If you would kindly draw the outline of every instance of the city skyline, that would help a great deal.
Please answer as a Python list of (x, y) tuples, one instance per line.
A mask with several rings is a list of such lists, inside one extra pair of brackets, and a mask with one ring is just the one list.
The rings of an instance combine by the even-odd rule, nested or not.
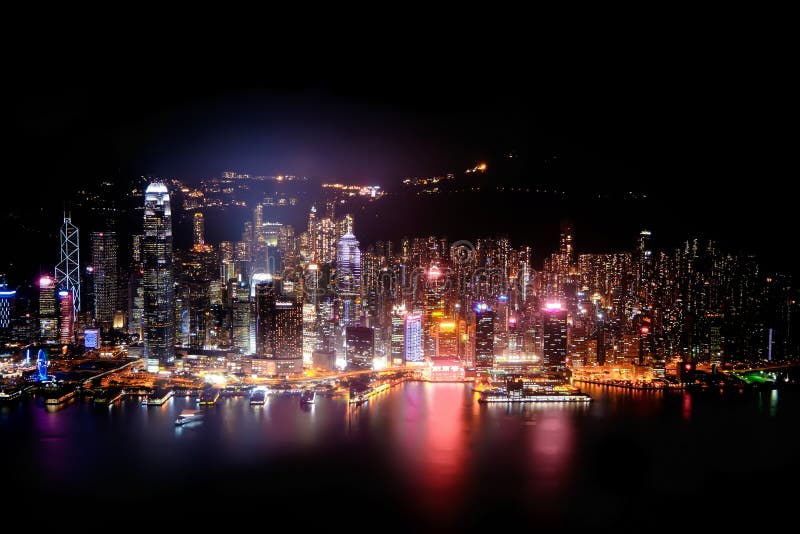
[(4, 253), (0, 259), (0, 427), (8, 430), (0, 444), (11, 478), (2, 500), (46, 502), (53, 518), (120, 518), (132, 513), (148, 527), (188, 528), (209, 520), (202, 503), (213, 503), (213, 513), (302, 528), (400, 527), (404, 530), (648, 528), (659, 523), (675, 528), (739, 524), (739, 504), (751, 507), (756, 522), (791, 509), (792, 492), (758, 492), (797, 479), (797, 418), (800, 403), (800, 265), (792, 253), (793, 199), (773, 186), (773, 163), (757, 165), (774, 134), (749, 131), (763, 122), (728, 118), (736, 92), (702, 104), (684, 93), (653, 100), (660, 91), (603, 86), (581, 99), (582, 83), (553, 100), (529, 93), (528, 74), (487, 63), (450, 76), (329, 87), (302, 83), (154, 83), (131, 79), (126, 86), (56, 88), (35, 106), (33, 93), (19, 99), (9, 170), (24, 178), (9, 184)]

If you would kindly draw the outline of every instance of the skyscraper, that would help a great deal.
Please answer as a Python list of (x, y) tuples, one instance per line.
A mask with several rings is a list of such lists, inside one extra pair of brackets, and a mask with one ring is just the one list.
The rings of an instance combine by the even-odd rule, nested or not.
[(445, 273), (443, 273), (438, 265), (433, 264), (427, 271), (425, 278), (424, 299), (424, 319), (423, 321), (424, 331), (423, 340), (425, 357), (436, 357), (436, 332), (438, 324), (444, 317), (445, 305), (444, 291), (446, 287), (447, 282)]
[(80, 278), (81, 274), (80, 269), (79, 234), (78, 228), (71, 221), (71, 217), (64, 213), (63, 225), (60, 230), (60, 260), (55, 269), (55, 287), (59, 290), (71, 290), (73, 294), (73, 320), (81, 308), (80, 294), (81, 296)]
[(494, 329), (495, 313), (484, 303), (478, 303), (475, 308), (475, 369), (485, 371), (492, 368), (494, 363)]
[(196, 247), (201, 246), (205, 244), (204, 221), (204, 217), (203, 213), (198, 211), (194, 213), (193, 218), (193, 245)]
[(561, 303), (548, 303), (545, 307), (543, 315), (543, 352), (542, 363), (543, 369), (551, 371), (562, 371), (566, 369), (567, 325), (567, 312), (563, 307)]
[(233, 346), (243, 354), (251, 354), (250, 330), (251, 316), (250, 286), (246, 281), (240, 280), (234, 280), (231, 285), (232, 301), (232, 324)]
[(279, 295), (274, 280), (266, 280), (256, 284), (256, 353), (260, 357), (272, 360), (274, 365), (269, 367), (269, 374), (281, 375), (296, 374), (302, 373), (303, 341), (303, 315), (302, 304), (292, 300), (288, 300)]
[(74, 317), (73, 298), (72, 291), (62, 290), (58, 292), (60, 315), (60, 333), (59, 340), (61, 343), (68, 344), (74, 342)]
[(94, 302), (95, 318), (99, 327), (106, 331), (111, 329), (117, 302), (117, 251), (116, 236), (114, 232), (93, 232), (91, 236), (92, 244), (92, 261), (94, 284)]
[(404, 343), (404, 358), (405, 362), (416, 363), (424, 362), (424, 358), (422, 342), (423, 335), (422, 314), (415, 312), (405, 314), (405, 320)]
[(347, 231), (338, 242), (336, 260), (336, 292), (341, 308), (340, 322), (342, 326), (356, 325), (360, 315), (359, 307), (361, 295), (361, 252), (359, 248), (359, 243), (352, 232), (352, 228), (348, 226)]
[[(143, 284), (144, 309), (143, 314), (144, 354), (146, 359), (166, 363), (174, 357), (174, 317), (175, 313), (172, 237), (170, 198), (167, 186), (159, 182), (152, 182), (145, 191), (144, 235), (142, 240)], [(152, 369), (153, 365), (148, 361), (148, 368)]]
[(313, 353), (316, 347), (317, 341), (317, 327), (316, 323), (317, 315), (316, 305), (311, 303), (306, 303), (302, 305), (303, 324), (303, 362), (304, 366), (311, 366), (313, 361)]
[(54, 340), (57, 336), (57, 321), (56, 298), (54, 280), (49, 276), (45, 275), (40, 277), (39, 282), (39, 326), (40, 338), (44, 340)]
[(372, 369), (374, 361), (374, 333), (373, 328), (353, 326), (346, 327), (346, 359), (348, 371)]
[(404, 305), (392, 307), (391, 318), (390, 364), (395, 365), (399, 365), (403, 360), (405, 326), (404, 324), (407, 313), (406, 309)]
[(14, 309), (16, 294), (16, 290), (8, 288), (4, 279), (0, 278), (0, 342), (6, 341), (10, 340), (12, 325), (12, 321), (14, 314)]

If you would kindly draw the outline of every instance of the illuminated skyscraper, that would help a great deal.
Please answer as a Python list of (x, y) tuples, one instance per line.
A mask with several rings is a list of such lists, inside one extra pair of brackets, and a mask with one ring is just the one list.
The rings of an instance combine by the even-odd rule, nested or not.
[(458, 358), (458, 334), (456, 322), (452, 321), (440, 321), (436, 326), (436, 358)]
[(480, 371), (485, 371), (491, 369), (494, 363), (494, 329), (495, 313), (484, 303), (477, 303), (475, 309), (475, 368)]
[(193, 218), (193, 245), (196, 247), (202, 247), (205, 243), (205, 232), (204, 217), (203, 213), (198, 211), (194, 213)]
[(250, 287), (248, 283), (239, 279), (231, 284), (232, 302), (232, 324), (233, 346), (243, 354), (251, 354), (250, 326), (251, 322), (251, 312)]
[(424, 361), (424, 357), (422, 343), (423, 333), (422, 316), (420, 313), (412, 312), (406, 314), (405, 319), (404, 344), (404, 358), (405, 362), (414, 363), (419, 363)]
[(545, 307), (543, 315), (543, 350), (542, 365), (545, 370), (554, 371), (562, 371), (566, 369), (567, 327), (567, 311), (562, 307), (561, 303), (548, 303)]
[[(159, 182), (152, 182), (145, 191), (144, 235), (142, 239), (143, 287), (144, 308), (143, 315), (144, 357), (149, 360), (157, 360), (161, 363), (166, 363), (174, 357), (174, 345), (175, 341), (174, 322), (175, 311), (172, 236), (170, 198), (167, 186)], [(148, 361), (148, 367), (153, 368), (152, 364)]]
[(55, 269), (55, 287), (59, 290), (71, 290), (74, 296), (73, 305), (73, 320), (81, 309), (80, 293), (81, 295), (80, 278), (81, 274), (80, 269), (79, 234), (78, 228), (71, 221), (71, 217), (65, 214), (60, 232), (60, 260)]
[(338, 242), (336, 260), (336, 294), (341, 306), (340, 324), (345, 327), (356, 324), (360, 316), (359, 308), (361, 296), (361, 252), (359, 248), (359, 243), (352, 232), (352, 228), (348, 227), (346, 232)]
[(92, 262), (94, 285), (94, 302), (95, 318), (99, 327), (106, 331), (110, 330), (112, 326), (117, 303), (117, 249), (116, 236), (114, 232), (93, 232), (91, 236), (92, 246)]
[(368, 369), (372, 369), (374, 361), (374, 333), (373, 328), (353, 326), (346, 327), (346, 354), (347, 370), (352, 371)]
[(270, 368), (269, 374), (283, 375), (303, 373), (303, 314), (302, 305), (294, 300), (288, 300), (278, 295), (274, 280), (259, 282), (256, 286), (256, 309), (257, 313), (256, 332), (256, 352), (258, 356), (274, 360), (274, 367)]
[(425, 357), (436, 357), (436, 331), (438, 324), (444, 317), (445, 306), (444, 291), (446, 284), (446, 277), (439, 267), (435, 264), (430, 266), (425, 277), (424, 300), (424, 305), (423, 310), (424, 314), (423, 323), (424, 331), (423, 340)]
[(404, 324), (407, 313), (406, 309), (404, 305), (394, 306), (391, 313), (391, 327), (390, 364), (395, 365), (402, 363), (403, 358), (405, 326)]
[(57, 315), (55, 285), (54, 280), (49, 276), (45, 275), (39, 278), (39, 326), (40, 338), (44, 340), (56, 340), (58, 333), (57, 328), (58, 324)]
[(317, 341), (317, 325), (316, 327), (317, 312), (315, 304), (307, 303), (302, 305), (303, 325), (303, 362), (304, 366), (311, 366), (313, 362), (313, 353), (316, 347)]
[(60, 333), (59, 340), (61, 343), (68, 344), (74, 342), (74, 321), (73, 312), (74, 312), (72, 291), (62, 290), (58, 292), (60, 315)]
[(16, 294), (16, 290), (9, 289), (5, 281), (0, 278), (0, 342), (11, 340), (10, 339)]

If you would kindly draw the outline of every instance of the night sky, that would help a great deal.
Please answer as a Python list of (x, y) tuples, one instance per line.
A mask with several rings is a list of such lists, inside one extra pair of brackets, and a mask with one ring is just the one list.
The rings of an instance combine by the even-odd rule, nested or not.
[[(756, 252), (777, 267), (793, 268), (783, 244), (795, 227), (794, 199), (787, 188), (794, 175), (793, 137), (785, 133), (798, 111), (790, 99), (786, 76), (771, 60), (735, 54), (671, 54), (667, 51), (635, 57), (589, 50), (565, 62), (527, 62), (517, 54), (504, 60), (490, 54), (477, 61), (408, 62), (360, 68), (255, 69), (262, 75), (243, 75), (239, 68), (171, 69), (169, 63), (80, 71), (64, 70), (45, 84), (41, 74), (20, 76), (14, 87), (7, 128), (9, 195), (22, 200), (15, 209), (32, 210), (45, 202), (34, 191), (51, 191), (50, 202), (80, 185), (109, 177), (172, 176), (191, 181), (232, 169), (258, 174), (288, 173), (322, 179), (396, 186), (403, 177), (461, 171), (478, 161), (493, 161), (512, 150), (520, 156), (523, 166), (502, 179), (521, 185), (553, 185), (566, 190), (648, 192), (653, 208), (648, 222), (668, 247), (694, 235), (717, 237), (730, 248)], [(575, 209), (592, 213), (584, 227), (603, 217), (628, 222), (632, 214), (598, 205)], [(501, 214), (503, 205), (486, 205), (483, 215)], [(586, 240), (585, 250), (605, 246), (606, 240)], [(595, 233), (609, 233), (602, 224)]]

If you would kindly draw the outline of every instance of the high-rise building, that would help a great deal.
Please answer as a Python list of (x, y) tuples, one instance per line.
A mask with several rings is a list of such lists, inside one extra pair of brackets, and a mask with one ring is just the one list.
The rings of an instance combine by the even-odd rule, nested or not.
[(175, 313), (172, 235), (170, 196), (165, 184), (158, 182), (152, 182), (145, 191), (144, 235), (142, 241), (143, 285), (144, 308), (143, 313), (144, 357), (148, 360), (148, 368), (152, 369), (155, 360), (163, 364), (173, 359), (175, 339), (174, 317)]
[(45, 275), (40, 277), (38, 284), (39, 286), (39, 332), (41, 340), (55, 340), (58, 336), (58, 324), (56, 303), (55, 282), (52, 277)]
[(567, 313), (560, 302), (546, 303), (543, 315), (543, 348), (542, 365), (545, 370), (554, 371), (562, 371), (566, 369), (567, 329)]
[(12, 321), (14, 316), (14, 312), (16, 295), (16, 290), (8, 288), (7, 284), (4, 280), (0, 279), (0, 342), (9, 341), (11, 337), (12, 325)]
[(357, 324), (360, 316), (359, 308), (361, 296), (361, 253), (359, 247), (359, 243), (352, 232), (352, 228), (348, 226), (347, 231), (338, 242), (336, 260), (336, 294), (341, 306), (340, 324), (344, 327)]
[(294, 300), (289, 300), (279, 294), (274, 280), (266, 280), (256, 284), (256, 353), (258, 357), (270, 359), (275, 364), (270, 369), (269, 374), (282, 375), (303, 373), (303, 314), (302, 305)]
[(436, 358), (443, 358), (458, 359), (458, 339), (457, 322), (450, 320), (441, 320), (436, 326)]
[(484, 303), (478, 303), (475, 308), (475, 368), (480, 371), (485, 371), (491, 369), (494, 363), (494, 331), (495, 313)]
[(94, 285), (94, 309), (97, 325), (105, 331), (111, 330), (117, 303), (117, 245), (115, 232), (93, 232), (91, 236), (92, 246), (92, 262)]
[(58, 292), (60, 315), (60, 333), (59, 340), (61, 343), (68, 344), (74, 342), (74, 312), (72, 291), (62, 290)]
[(369, 369), (373, 369), (374, 357), (374, 332), (372, 328), (355, 326), (348, 326), (346, 329), (346, 354), (347, 370), (351, 371)]
[(202, 212), (196, 211), (193, 216), (193, 245), (196, 247), (202, 247), (205, 243), (205, 233), (204, 216)]
[(404, 342), (404, 361), (408, 363), (419, 363), (424, 361), (424, 355), (422, 343), (423, 337), (423, 333), (422, 314), (415, 312), (408, 312), (405, 317)]
[(80, 279), (81, 275), (80, 266), (79, 233), (78, 228), (72, 223), (70, 215), (64, 214), (63, 224), (60, 230), (60, 260), (55, 269), (55, 289), (73, 291), (73, 320), (81, 309), (81, 288)]
[(248, 283), (242, 280), (235, 281), (231, 284), (232, 302), (232, 327), (233, 345), (241, 354), (251, 354), (251, 340), (250, 331), (252, 310), (251, 309), (252, 305), (250, 299), (250, 287)]
[(438, 265), (434, 264), (427, 270), (425, 277), (423, 318), (424, 334), (423, 339), (425, 356), (429, 358), (436, 356), (436, 332), (438, 324), (444, 317), (445, 307), (444, 291), (447, 283), (446, 276), (442, 271)]
[(404, 305), (392, 307), (391, 318), (390, 362), (393, 366), (401, 364), (403, 360), (405, 325), (405, 320), (407, 313), (406, 309)]
[(302, 305), (303, 324), (303, 362), (304, 366), (311, 366), (313, 362), (313, 353), (316, 347), (317, 341), (317, 327), (316, 323), (317, 315), (316, 305), (311, 303), (306, 303)]

